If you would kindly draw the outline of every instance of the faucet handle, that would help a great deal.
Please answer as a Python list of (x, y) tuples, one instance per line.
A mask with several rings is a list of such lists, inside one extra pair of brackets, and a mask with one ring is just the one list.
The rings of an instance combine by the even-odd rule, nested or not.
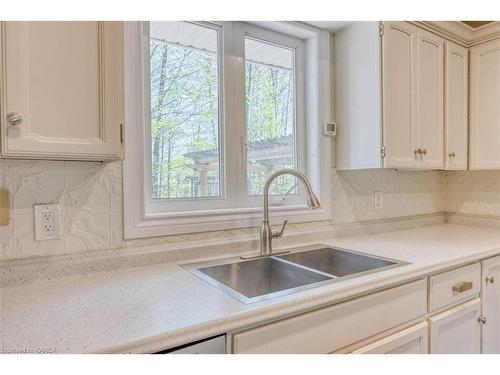
[(285, 220), (283, 223), (281, 230), (278, 232), (273, 232), (272, 234), (272, 238), (274, 239), (281, 238), (283, 236), (288, 220)]

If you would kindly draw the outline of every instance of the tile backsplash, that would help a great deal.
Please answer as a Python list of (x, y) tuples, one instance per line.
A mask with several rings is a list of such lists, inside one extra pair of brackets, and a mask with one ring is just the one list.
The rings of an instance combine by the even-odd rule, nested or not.
[[(385, 170), (362, 170), (358, 171), (351, 171), (333, 172), (332, 179), (332, 197), (332, 223), (337, 224), (423, 214), (441, 212), (445, 210), (443, 191), (443, 183), (440, 172), (434, 171), (407, 171)], [(374, 191), (382, 192), (383, 209), (378, 211), (374, 209)]]
[[(121, 163), (104, 164), (100, 163), (45, 161), (16, 161), (0, 160), (0, 186), (6, 187), (11, 192), (12, 200), (11, 224), (0, 228), (0, 244), (1, 258), (6, 259), (69, 253), (90, 250), (121, 248), (122, 240), (122, 212)], [(33, 206), (40, 203), (55, 203), (61, 206), (62, 239), (43, 241), (34, 241), (34, 230)]]
[[(0, 226), (0, 259), (11, 259), (130, 247), (186, 242), (204, 239), (226, 238), (242, 235), (257, 234), (259, 228), (248, 228), (125, 241), (123, 240), (122, 207), (122, 162), (106, 163), (46, 161), (32, 161), (0, 160), (0, 188), (6, 188), (11, 192), (12, 200), (11, 224), (7, 226)], [(361, 221), (449, 211), (495, 215), (500, 215), (500, 172), (457, 172), (380, 170), (339, 172), (332, 170), (332, 197), (333, 219), (329, 222), (290, 225), (289, 231), (310, 225), (330, 227), (331, 225)], [(33, 205), (40, 203), (56, 203), (61, 204), (63, 239), (48, 241), (34, 241)], [(374, 210), (374, 190), (382, 193), (383, 209), (379, 211)]]
[(494, 171), (482, 171), (452, 172), (444, 173), (444, 188), (446, 192), (446, 205), (447, 211), (459, 213), (495, 216), (500, 216), (500, 170)]

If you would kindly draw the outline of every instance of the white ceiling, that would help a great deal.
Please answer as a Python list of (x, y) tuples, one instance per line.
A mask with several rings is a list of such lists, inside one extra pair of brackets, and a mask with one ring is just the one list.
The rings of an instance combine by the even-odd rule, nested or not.
[(346, 27), (356, 21), (302, 21), (302, 22), (318, 28), (326, 30), (332, 33), (334, 33)]

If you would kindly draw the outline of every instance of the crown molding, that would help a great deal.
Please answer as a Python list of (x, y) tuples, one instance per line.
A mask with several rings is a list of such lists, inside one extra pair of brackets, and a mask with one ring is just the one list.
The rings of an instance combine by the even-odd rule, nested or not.
[(478, 28), (474, 29), (467, 25), (459, 21), (416, 21), (411, 23), (415, 24), (430, 31), (441, 35), (465, 47), (470, 47), (500, 37), (500, 22), (494, 22), (490, 24), (484, 25)]

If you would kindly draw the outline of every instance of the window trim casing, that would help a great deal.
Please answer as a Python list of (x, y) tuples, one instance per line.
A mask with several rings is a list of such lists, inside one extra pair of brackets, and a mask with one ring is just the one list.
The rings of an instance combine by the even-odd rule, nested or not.
[[(223, 208), (178, 212), (147, 212), (145, 204), (144, 163), (144, 132), (142, 107), (144, 100), (142, 89), (138, 90), (138, 83), (142, 82), (143, 69), (142, 48), (142, 22), (127, 21), (124, 26), (125, 88), (125, 157), (123, 164), (124, 238), (129, 239), (258, 226), (262, 219), (262, 207), (233, 208)], [(330, 120), (330, 37), (328, 32), (297, 22), (252, 22), (251, 24), (302, 39), (305, 47), (305, 69), (306, 125), (307, 129), (306, 146), (308, 156), (306, 160), (306, 170), (322, 205), (319, 210), (309, 211), (304, 204), (270, 207), (271, 216), (273, 221), (288, 219), (290, 223), (295, 223), (326, 220), (331, 218), (330, 182), (331, 174), (330, 138), (323, 135), (323, 123)], [(232, 111), (224, 110), (223, 124), (227, 124), (234, 115)], [(228, 126), (225, 130), (226, 139), (233, 139), (234, 135)], [(233, 160), (232, 165), (226, 165), (227, 169), (237, 170), (239, 161)], [(223, 94), (233, 98), (232, 87), (227, 87)], [(232, 64), (231, 59), (223, 53), (223, 64)], [(232, 193), (226, 184), (226, 199)], [(226, 101), (226, 108), (232, 106)]]

